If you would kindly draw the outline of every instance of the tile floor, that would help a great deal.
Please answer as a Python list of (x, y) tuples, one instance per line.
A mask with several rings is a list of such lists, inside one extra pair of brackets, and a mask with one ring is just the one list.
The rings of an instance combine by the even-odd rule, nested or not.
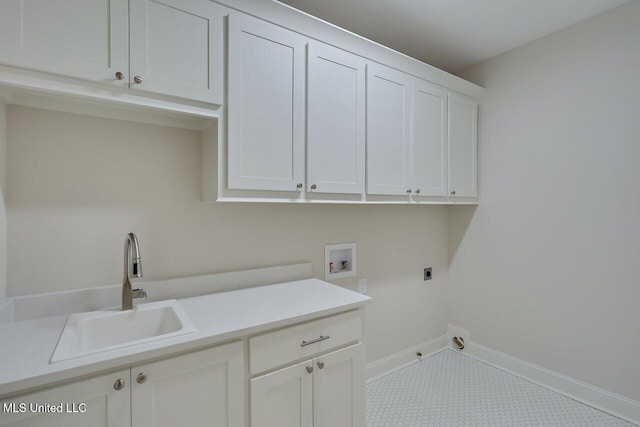
[(367, 427), (480, 426), (494, 427), (505, 426), (573, 426), (580, 427), (635, 426), (625, 421), (516, 376), (449, 349), (447, 349), (399, 371), (367, 383)]

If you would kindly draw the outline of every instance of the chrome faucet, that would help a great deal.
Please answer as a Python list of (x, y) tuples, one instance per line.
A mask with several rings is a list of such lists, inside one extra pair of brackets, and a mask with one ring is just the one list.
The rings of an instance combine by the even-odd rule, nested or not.
[(130, 278), (138, 278), (143, 277), (142, 271), (141, 258), (137, 238), (134, 233), (129, 233), (126, 238), (124, 249), (124, 272), (122, 292), (122, 310), (129, 310), (133, 308), (133, 298), (146, 298), (146, 292), (142, 289), (138, 289), (132, 290), (131, 285)]

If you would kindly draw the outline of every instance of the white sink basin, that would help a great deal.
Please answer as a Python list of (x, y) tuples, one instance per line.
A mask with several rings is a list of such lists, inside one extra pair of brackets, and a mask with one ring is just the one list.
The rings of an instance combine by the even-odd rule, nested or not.
[(132, 310), (122, 311), (100, 311), (77, 314), (69, 316), (66, 324), (50, 361), (52, 363), (141, 344), (191, 333), (195, 331), (185, 314), (175, 300), (164, 301), (137, 305)]

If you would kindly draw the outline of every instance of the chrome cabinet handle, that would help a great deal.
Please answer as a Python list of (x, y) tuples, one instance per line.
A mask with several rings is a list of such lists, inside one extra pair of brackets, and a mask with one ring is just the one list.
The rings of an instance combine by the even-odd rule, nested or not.
[(323, 369), (325, 365), (324, 362), (318, 362), (317, 365), (319, 369)]
[(318, 187), (317, 186), (316, 184), (312, 184), (311, 187), (312, 190), (314, 190)]
[(118, 72), (115, 73), (115, 76), (117, 80), (122, 80), (124, 77), (123, 73), (118, 71)]
[(330, 338), (330, 336), (323, 336), (321, 335), (320, 337), (310, 341), (302, 341), (300, 345), (302, 347), (316, 343), (322, 341), (326, 340)]
[(454, 191), (450, 191), (452, 192), (449, 194), (454, 195), (456, 194), (455, 189)]
[(415, 193), (418, 194), (420, 194), (420, 189), (416, 189)]
[(136, 380), (138, 384), (142, 384), (146, 382), (147, 378), (147, 375), (143, 373), (141, 373), (137, 376)]
[(126, 382), (122, 379), (117, 379), (114, 384), (114, 389), (117, 390), (122, 390), (125, 386)]
[(408, 189), (407, 192), (407, 194), (410, 194), (412, 190), (410, 189)]
[(302, 189), (303, 185), (302, 183), (298, 183), (296, 187), (298, 189)]
[(142, 79), (140, 76), (134, 76), (134, 79), (133, 79), (136, 84), (141, 84), (143, 80)]
[(311, 374), (313, 371), (313, 366), (307, 366), (306, 369), (307, 373)]

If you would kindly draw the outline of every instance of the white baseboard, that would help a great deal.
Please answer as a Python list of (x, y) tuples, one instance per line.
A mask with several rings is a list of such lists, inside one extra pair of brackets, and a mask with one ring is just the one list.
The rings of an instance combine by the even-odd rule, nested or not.
[[(447, 335), (443, 335), (388, 356), (366, 365), (365, 372), (367, 382), (368, 382), (403, 368), (433, 354), (445, 349), (447, 345)], [(415, 354), (418, 352), (422, 353), (421, 359)]]
[(461, 353), (518, 376), (548, 388), (580, 402), (613, 415), (630, 422), (640, 425), (640, 402), (635, 401), (564, 375), (533, 364), (520, 359), (473, 342), (469, 342)]

